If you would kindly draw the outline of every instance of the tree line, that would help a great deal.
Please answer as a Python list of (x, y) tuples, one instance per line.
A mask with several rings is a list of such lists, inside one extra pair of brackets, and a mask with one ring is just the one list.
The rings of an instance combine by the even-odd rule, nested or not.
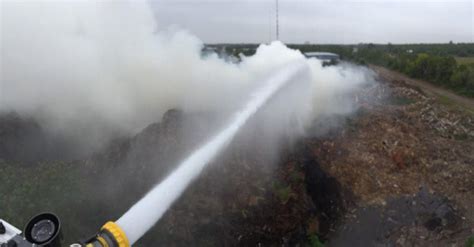
[(350, 54), (345, 51), (346, 58), (360, 64), (374, 64), (386, 67), (403, 73), (414, 78), (425, 80), (439, 86), (445, 87), (465, 96), (474, 97), (474, 58), (473, 63), (467, 64), (461, 64), (457, 63), (455, 57), (474, 57), (474, 48), (474, 44), (465, 44), (427, 45), (394, 45), (376, 46), (371, 44), (357, 48), (355, 51), (353, 48)]
[[(452, 90), (465, 96), (474, 97), (474, 43), (456, 43), (451, 42), (444, 44), (367, 44), (345, 45), (333, 44), (329, 45), (305, 44), (288, 44), (290, 48), (297, 49), (303, 52), (321, 51), (339, 54), (342, 59), (364, 65), (369, 64), (373, 64), (386, 67), (400, 72), (414, 78), (425, 80), (432, 83)], [(254, 54), (258, 44), (214, 44), (208, 46), (228, 54), (237, 56), (241, 54), (248, 56)], [(473, 57), (473, 63), (461, 64), (457, 63), (455, 57)]]

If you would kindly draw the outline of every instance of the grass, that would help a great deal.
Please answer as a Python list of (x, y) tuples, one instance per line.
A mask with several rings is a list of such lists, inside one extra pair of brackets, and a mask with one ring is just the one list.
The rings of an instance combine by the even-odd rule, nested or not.
[(91, 181), (87, 179), (84, 173), (84, 167), (77, 163), (57, 162), (48, 162), (36, 164), (29, 166), (21, 164), (4, 162), (0, 161), (0, 217), (18, 228), (22, 229), (30, 218), (42, 212), (52, 212), (58, 215), (61, 222), (64, 239), (64, 243), (71, 243), (88, 236), (96, 230), (109, 218), (106, 216), (108, 208), (99, 207), (100, 203), (106, 204), (96, 198), (101, 198), (100, 192), (95, 192), (91, 186), (87, 186)]
[(325, 246), (323, 242), (321, 241), (317, 235), (310, 235), (308, 238), (309, 242), (309, 246), (314, 247), (323, 247)]
[(444, 95), (442, 95), (436, 94), (438, 102), (452, 109), (454, 109), (461, 110), (461, 111), (470, 115), (474, 115), (474, 111), (471, 109), (463, 105), (457, 103), (450, 98)]
[(444, 105), (449, 106), (455, 106), (457, 105), (455, 101), (454, 101), (450, 98), (444, 95), (438, 95), (438, 102), (439, 102)]
[(465, 246), (468, 247), (474, 247), (474, 235), (472, 236), (471, 237), (467, 239)]
[(290, 199), (295, 197), (295, 194), (292, 189), (291, 185), (289, 185), (285, 183), (278, 182), (274, 182), (272, 188), (273, 186), (273, 192), (277, 197), (280, 201), (282, 204), (286, 204)]
[(304, 182), (305, 178), (305, 174), (302, 172), (296, 169), (290, 172), (288, 177), (290, 182), (292, 183), (299, 184)]
[(394, 105), (402, 106), (405, 105), (409, 105), (416, 102), (416, 100), (404, 97), (391, 97), (390, 100), (391, 104)]
[(456, 61), (459, 65), (463, 65), (474, 64), (474, 57), (455, 57)]
[(11, 222), (22, 223), (17, 221), (25, 221), (34, 214), (44, 211), (54, 211), (58, 205), (65, 201), (74, 201), (76, 198), (72, 195), (80, 194), (79, 190), (80, 186), (78, 184), (80, 177), (76, 175), (76, 169), (68, 164), (60, 162), (39, 164), (34, 167), (25, 167), (19, 164), (8, 164), (2, 163), (0, 166), (0, 179), (1, 181), (0, 194), (5, 195), (0, 202), (2, 210), (2, 217), (7, 217)]
[(72, 195), (80, 194), (76, 182), (79, 177), (74, 175), (74, 169), (63, 163), (58, 162), (49, 164), (40, 164), (34, 167), (25, 167), (20, 164), (12, 164), (0, 163), (0, 179), (1, 183), (0, 190), (2, 197), (0, 201), (1, 217), (18, 227), (22, 228), (32, 216), (42, 212), (56, 212), (60, 217), (63, 215), (73, 215), (72, 207), (65, 205), (68, 202), (74, 202), (76, 198)]

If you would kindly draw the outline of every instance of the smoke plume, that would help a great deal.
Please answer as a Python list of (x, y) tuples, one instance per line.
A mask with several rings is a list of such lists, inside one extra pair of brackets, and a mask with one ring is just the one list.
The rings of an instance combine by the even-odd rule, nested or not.
[[(2, 2), (1, 29), (1, 69), (0, 112), (15, 111), (23, 115), (32, 116), (51, 132), (74, 139), (93, 150), (114, 136), (135, 133), (149, 124), (160, 120), (163, 113), (170, 108), (178, 108), (188, 112), (206, 111), (220, 113), (224, 118), (241, 106), (263, 78), (289, 62), (305, 58), (299, 51), (290, 49), (280, 42), (276, 41), (259, 47), (255, 55), (247, 57), (242, 56), (240, 64), (230, 63), (220, 58), (216, 54), (204, 57), (200, 54), (204, 43), (185, 30), (173, 28), (158, 30), (151, 10), (146, 2), (63, 2), (55, 1), (50, 3), (22, 2)], [(350, 66), (323, 67), (319, 60), (309, 59), (305, 62), (311, 67), (311, 89), (308, 93), (312, 100), (302, 102), (305, 97), (290, 97), (301, 106), (297, 117), (303, 127), (319, 116), (350, 113), (355, 109), (352, 94), (363, 85), (373, 80), (369, 72)], [(269, 118), (286, 109), (284, 99), (271, 108), (272, 114), (261, 113)]]

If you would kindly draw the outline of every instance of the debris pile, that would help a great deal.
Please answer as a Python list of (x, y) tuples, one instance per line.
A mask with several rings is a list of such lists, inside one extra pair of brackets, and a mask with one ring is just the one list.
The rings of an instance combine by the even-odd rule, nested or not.
[[(331, 135), (311, 140), (314, 152), (323, 169), (340, 182), (343, 188), (351, 190), (354, 196), (357, 207), (353, 211), (349, 210), (345, 217), (351, 218), (355, 217), (360, 221), (369, 221), (367, 228), (382, 227), (385, 223), (378, 221), (384, 217), (378, 210), (386, 210), (391, 207), (392, 201), (398, 198), (414, 198), (422, 189), (437, 200), (441, 200), (452, 209), (453, 224), (437, 224), (436, 231), (428, 224), (414, 226), (410, 223), (397, 223), (393, 229), (381, 235), (377, 234), (358, 236), (367, 241), (384, 240), (373, 243), (384, 244), (391, 243), (401, 246), (411, 243), (421, 243), (416, 234), (420, 233), (423, 236), (422, 246), (438, 241), (441, 245), (456, 244), (463, 244), (468, 237), (474, 233), (474, 192), (474, 146), (472, 114), (431, 96), (427, 96), (420, 89), (406, 84), (402, 79), (382, 78), (378, 89), (370, 90), (376, 94), (374, 98), (385, 99), (369, 104), (360, 104), (360, 111), (354, 116), (348, 119), (344, 128), (333, 131)], [(349, 233), (345, 229), (349, 221), (345, 221), (331, 238), (334, 246), (343, 246), (342, 241), (349, 241), (355, 230)], [(419, 214), (436, 215), (438, 209), (433, 209)], [(400, 214), (405, 214), (399, 207), (390, 209)], [(351, 226), (364, 228), (363, 223), (358, 224)], [(361, 215), (361, 210), (368, 210), (371, 212)], [(389, 92), (388, 96), (383, 98), (382, 92)], [(413, 218), (422, 217), (417, 214)], [(432, 221), (438, 222), (437, 218)]]
[[(316, 245), (328, 240), (330, 246), (365, 246), (369, 243), (394, 246), (416, 245), (431, 246), (435, 243), (441, 246), (462, 245), (469, 236), (474, 235), (474, 161), (473, 115), (442, 100), (427, 95), (421, 90), (405, 83), (403, 79), (386, 78), (381, 75), (381, 82), (361, 90), (354, 98), (359, 110), (349, 118), (337, 117), (315, 123), (308, 136), (291, 145), (282, 146), (276, 153), (277, 157), (268, 158), (269, 147), (263, 144), (258, 133), (243, 133), (213, 162), (164, 216), (160, 223), (138, 242), (137, 246), (277, 246)], [(13, 195), (7, 200), (1, 201), (5, 212), (13, 218), (19, 204), (29, 206), (20, 213), (30, 210), (32, 214), (45, 209), (60, 210), (64, 222), (76, 222), (80, 219), (81, 224), (65, 225), (66, 241), (73, 241), (87, 236), (81, 235), (122, 214), (161, 178), (165, 177), (183, 157), (203, 141), (220, 123), (212, 113), (189, 114), (178, 110), (169, 110), (160, 123), (151, 124), (137, 135), (118, 139), (88, 159), (56, 164), (44, 164), (36, 169), (19, 169), (7, 159), (0, 160), (0, 180), (11, 181), (2, 189)], [(9, 142), (19, 151), (21, 146), (13, 143), (23, 143), (23, 135), (29, 131), (11, 131), (11, 126), (34, 132), (40, 131), (35, 124), (19, 124), (18, 117), (8, 117), (13, 121), (0, 120), (0, 157), (7, 157), (4, 153)], [(23, 193), (11, 177), (18, 176), (18, 171), (24, 175), (27, 182), (33, 181), (29, 176), (50, 179), (52, 185), (64, 180), (63, 184), (54, 188), (25, 183), (24, 187), (32, 194), (51, 193), (57, 197), (53, 204), (46, 197), (35, 200), (35, 204), (23, 203), (21, 197)], [(79, 200), (84, 206), (78, 209), (76, 204)], [(247, 124), (259, 124), (257, 120)]]

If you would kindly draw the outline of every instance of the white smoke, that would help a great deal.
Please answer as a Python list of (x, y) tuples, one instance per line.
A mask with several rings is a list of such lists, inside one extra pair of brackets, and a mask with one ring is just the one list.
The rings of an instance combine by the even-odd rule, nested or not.
[[(234, 123), (225, 128), (223, 132), (184, 162), (171, 176), (164, 180), (164, 186), (154, 188), (157, 194), (134, 208), (119, 221), (128, 233), (133, 232), (131, 242), (136, 241), (157, 220), (204, 167), (232, 138), (243, 124), (262, 106), (256, 117), (258, 124), (263, 122), (265, 127), (257, 133), (259, 139), (278, 140), (277, 136), (291, 125), (301, 130), (315, 118), (354, 112), (356, 108), (353, 104), (354, 93), (364, 85), (373, 80), (368, 72), (351, 66), (322, 67), (321, 62), (314, 59), (305, 60), (303, 55), (298, 51), (290, 49), (280, 42), (260, 46), (255, 55), (241, 58), (241, 62), (237, 64), (227, 62), (216, 55), (201, 57), (202, 41), (186, 31), (174, 28), (158, 31), (153, 15), (146, 2), (54, 2), (1, 2), (1, 18), (0, 111), (15, 111), (23, 115), (32, 116), (50, 131), (79, 141), (91, 151), (118, 134), (133, 134), (153, 122), (160, 120), (163, 113), (170, 108), (178, 108), (188, 112), (210, 111), (219, 113), (226, 117), (232, 116), (238, 110), (243, 110), (234, 116)], [(262, 88), (260, 84), (288, 69), (283, 67), (297, 60), (306, 63), (304, 67), (309, 67), (309, 75), (294, 76), (299, 83), (283, 83), (286, 77), (281, 80), (271, 79), (270, 82), (279, 81), (283, 90), (272, 89), (271, 83), (265, 87), (270, 89), (251, 97), (255, 89)], [(142, 215), (145, 220), (139, 220), (141, 228), (134, 228), (129, 219), (137, 211), (142, 212), (154, 205), (157, 199), (166, 199), (151, 217)], [(249, 102), (246, 108), (241, 107)]]
[[(115, 133), (134, 133), (147, 125), (160, 119), (162, 114), (170, 108), (179, 108), (188, 111), (211, 111), (231, 113), (240, 106), (261, 79), (284, 64), (304, 57), (299, 51), (289, 49), (279, 41), (260, 46), (254, 56), (243, 57), (240, 64), (227, 63), (216, 55), (201, 57), (203, 42), (185, 30), (176, 29), (158, 30), (152, 13), (146, 2), (54, 2), (1, 2), (1, 46), (0, 111), (14, 111), (37, 118), (42, 125), (53, 131), (76, 137), (87, 137), (86, 143), (101, 143)], [(353, 111), (353, 107), (350, 95), (370, 79), (365, 71), (348, 67), (322, 67), (318, 60), (307, 60), (312, 76), (312, 102), (307, 102), (308, 111), (304, 121), (309, 121), (321, 114), (344, 114)]]
[(177, 198), (183, 193), (186, 188), (201, 172), (205, 167), (233, 138), (240, 129), (247, 121), (255, 113), (276, 93), (286, 84), (299, 82), (292, 82), (299, 75), (298, 79), (303, 86), (299, 88), (305, 88), (306, 65), (303, 63), (296, 63), (290, 64), (264, 82), (265, 84), (254, 93), (243, 109), (237, 112), (230, 123), (221, 131), (204, 145), (195, 151), (179, 165), (179, 167), (133, 206), (130, 210), (125, 213), (117, 222), (125, 232), (131, 244), (135, 243), (144, 234), (159, 220)]

